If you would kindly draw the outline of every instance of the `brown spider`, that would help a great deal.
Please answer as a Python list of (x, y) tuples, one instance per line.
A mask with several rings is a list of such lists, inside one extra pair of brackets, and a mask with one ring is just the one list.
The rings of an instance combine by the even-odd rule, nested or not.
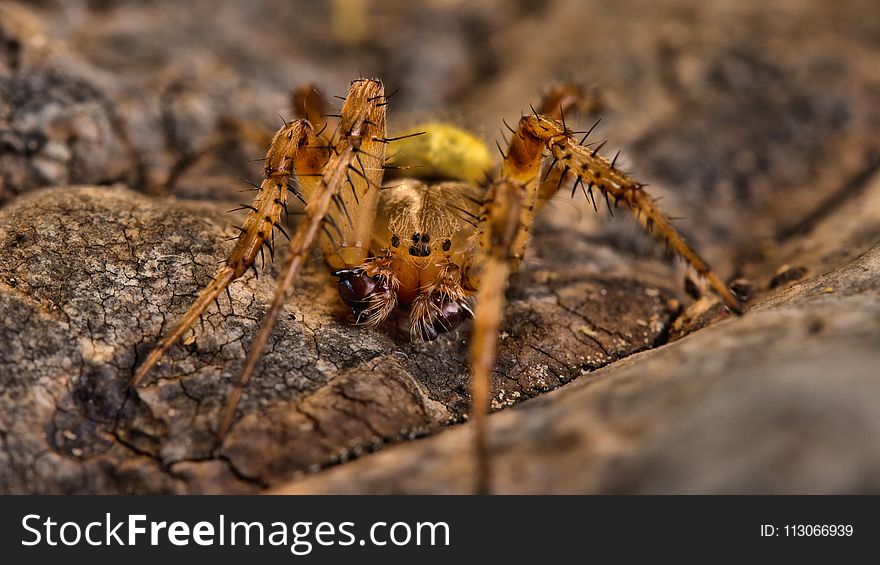
[[(489, 374), (494, 364), (497, 333), (501, 319), (507, 282), (522, 260), (535, 216), (563, 184), (573, 182), (572, 195), (579, 189), (595, 204), (594, 189), (610, 204), (627, 206), (647, 229), (696, 269), (734, 312), (740, 312), (739, 302), (694, 250), (690, 248), (640, 184), (625, 175), (599, 153), (602, 146), (583, 145), (589, 132), (579, 142), (564, 121), (564, 111), (576, 101), (577, 94), (560, 87), (547, 94), (540, 109), (521, 118), (503, 155), (500, 175), (484, 187), (474, 181), (491, 165), (485, 146), (471, 134), (449, 125), (437, 124), (425, 131), (397, 137), (386, 136), (386, 97), (380, 80), (353, 80), (336, 123), (326, 122), (321, 98), (314, 90), (298, 90), (293, 100), (301, 118), (285, 125), (273, 137), (264, 162), (264, 178), (232, 254), (177, 325), (139, 367), (131, 383), (135, 387), (230, 283), (252, 267), (263, 245), (274, 255), (274, 229), (285, 234), (280, 220), (291, 193), (305, 204), (304, 215), (290, 241), (289, 250), (271, 305), (253, 342), (217, 433), (222, 438), (233, 421), (240, 396), (248, 382), (300, 268), (317, 240), (338, 282), (338, 292), (360, 323), (376, 326), (398, 307), (409, 311), (413, 339), (431, 340), (458, 327), (467, 317), (475, 317), (470, 346), (472, 409), (477, 465), (477, 490), (486, 493), (490, 483), (485, 420), (489, 405)], [(423, 180), (406, 177), (384, 185), (385, 169), (400, 169), (418, 154), (423, 166), (414, 170)], [(386, 163), (386, 146), (401, 141), (398, 152)]]

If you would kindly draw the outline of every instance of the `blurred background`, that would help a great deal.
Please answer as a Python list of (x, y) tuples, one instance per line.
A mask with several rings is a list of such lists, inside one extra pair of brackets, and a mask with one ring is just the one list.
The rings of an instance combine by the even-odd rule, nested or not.
[[(37, 60), (46, 49), (5, 41), (6, 66), (39, 64), (57, 85), (55, 96), (73, 96), (87, 86), (113, 102), (110, 116), (85, 116), (100, 133), (74, 132), (69, 166), (14, 173), (13, 156), (6, 156), (0, 198), (40, 185), (121, 180), (148, 193), (231, 200), (239, 186), (219, 168), (252, 178), (260, 172), (249, 160), (262, 156), (261, 137), (242, 135), (243, 123), (271, 133), (290, 112), (290, 88), (313, 81), (332, 95), (343, 95), (351, 78), (363, 75), (382, 77), (389, 91), (400, 88), (390, 108), (390, 127), (401, 128), (423, 119), (442, 118), (472, 128), (493, 146), (504, 118), (511, 122), (553, 81), (572, 80), (596, 89), (603, 121), (596, 138), (608, 138), (607, 152), (623, 149), (624, 166), (669, 201), (665, 207), (686, 218), (681, 227), (718, 263), (745, 262), (772, 251), (773, 245), (845, 195), (878, 165), (880, 110), (880, 13), (874, 0), (711, 0), (440, 0), (226, 1), (198, 0), (187, 2), (83, 0), (39, 1), (8, 5), (27, 12), (59, 53), (52, 63)], [(51, 92), (32, 92), (27, 103), (37, 115), (43, 98)], [(7, 111), (8, 120), (32, 124), (39, 116)]]

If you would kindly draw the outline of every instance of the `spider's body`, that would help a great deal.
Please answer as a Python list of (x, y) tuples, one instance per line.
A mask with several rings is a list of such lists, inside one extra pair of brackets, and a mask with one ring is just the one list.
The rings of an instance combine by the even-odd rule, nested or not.
[[(564, 186), (580, 191), (595, 204), (598, 195), (611, 206), (627, 207), (639, 218), (644, 227), (703, 275), (729, 308), (738, 312), (740, 306), (730, 291), (686, 243), (642, 187), (599, 154), (600, 146), (583, 145), (564, 124), (563, 112), (576, 98), (571, 89), (559, 88), (547, 95), (540, 110), (521, 118), (510, 139), (498, 176), (486, 185), (476, 184), (489, 164), (488, 150), (476, 137), (454, 126), (428, 124), (426, 135), (385, 136), (385, 111), (388, 102), (380, 81), (361, 79), (353, 81), (336, 123), (324, 122), (323, 99), (308, 90), (298, 90), (294, 101), (301, 118), (282, 127), (272, 139), (264, 165), (264, 179), (233, 253), (190, 309), (139, 368), (132, 382), (137, 384), (233, 280), (250, 268), (264, 245), (274, 254), (273, 241), (290, 193), (305, 203), (304, 216), (292, 238), (273, 302), (253, 342), (219, 431), (221, 438), (232, 422), (239, 397), (251, 376), (274, 323), (301, 266), (314, 244), (319, 244), (329, 267), (338, 278), (339, 293), (360, 323), (378, 325), (397, 307), (409, 311), (413, 338), (430, 340), (457, 327), (476, 310), (470, 348), (473, 418), (475, 422), (481, 491), (489, 485), (485, 422), (489, 395), (489, 374), (494, 363), (496, 336), (503, 313), (504, 288), (523, 258), (534, 218), (545, 202)], [(402, 169), (420, 178), (403, 178), (384, 183), (385, 168)], [(398, 151), (386, 161), (386, 147), (398, 142)]]
[[(396, 305), (410, 311), (413, 338), (432, 340), (440, 333), (455, 329), (470, 310), (467, 298), (474, 289), (465, 289), (466, 276), (473, 262), (474, 226), (461, 218), (465, 213), (475, 216), (479, 211), (467, 185), (453, 182), (425, 183), (415, 179), (403, 179), (381, 192), (378, 213), (372, 241), (371, 258), (358, 268), (338, 273), (341, 294), (360, 322), (379, 324)], [(370, 292), (353, 292), (358, 288), (376, 287)]]

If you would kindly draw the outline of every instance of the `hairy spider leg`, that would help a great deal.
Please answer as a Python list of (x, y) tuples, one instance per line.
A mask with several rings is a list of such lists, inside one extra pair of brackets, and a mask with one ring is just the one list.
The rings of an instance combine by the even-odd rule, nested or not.
[(254, 266), (256, 256), (264, 245), (271, 245), (269, 241), (274, 229), (280, 228), (282, 210), (286, 209), (289, 190), (295, 188), (289, 183), (293, 180), (294, 168), (301, 174), (321, 171), (327, 159), (324, 153), (312, 147), (318, 142), (313, 129), (306, 120), (297, 120), (282, 127), (274, 136), (264, 162), (264, 179), (249, 211), (244, 226), (239, 228), (240, 233), (234, 249), (207, 286), (173, 329), (161, 341), (138, 368), (131, 381), (131, 386), (138, 386), (174, 343), (191, 328), (205, 311), (232, 282)]
[(504, 307), (504, 293), (509, 276), (519, 268), (536, 213), (550, 195), (539, 175), (548, 153), (553, 160), (549, 167), (559, 169), (559, 183), (570, 172), (588, 195), (586, 187), (593, 188), (616, 205), (623, 204), (635, 214), (646, 229), (680, 255), (708, 281), (730, 310), (740, 313), (743, 309), (730, 290), (710, 269), (707, 264), (686, 242), (639, 183), (629, 178), (594, 149), (583, 146), (566, 126), (554, 117), (536, 113), (522, 117), (513, 133), (502, 163), (501, 176), (489, 188), (481, 214), (478, 232), (479, 256), (474, 265), (478, 282), (476, 313), (470, 347), (472, 405), (471, 416), (474, 427), (474, 451), (476, 462), (476, 487), (478, 493), (489, 493), (491, 477), (487, 423), (490, 393), (490, 373), (495, 363), (497, 338)]
[(480, 222), (476, 235), (479, 246), (475, 263), (476, 275), (467, 274), (477, 288), (475, 317), (469, 352), (471, 369), (471, 418), (474, 428), (474, 444), (476, 463), (476, 491), (481, 494), (489, 494), (491, 481), (490, 463), (487, 439), (487, 418), (490, 406), (490, 384), (489, 375), (495, 363), (497, 339), (505, 301), (504, 294), (508, 278), (521, 259), (527, 237), (530, 220), (522, 221), (528, 216), (537, 190), (537, 184), (533, 179), (527, 183), (503, 175), (488, 188), (480, 218)]
[[(557, 120), (551, 117), (542, 115), (528, 115), (521, 119), (511, 145), (531, 145), (536, 139), (542, 143), (539, 151), (547, 150), (553, 159), (554, 167), (571, 172), (575, 180), (574, 188), (581, 187), (585, 195), (589, 197), (594, 187), (603, 196), (609, 209), (623, 205), (635, 215), (643, 227), (658, 240), (679, 255), (703, 277), (720, 297), (728, 309), (738, 314), (742, 314), (742, 306), (729, 288), (711, 269), (706, 261), (689, 245), (645, 189), (643, 184), (632, 179), (615, 167), (615, 160), (610, 161), (600, 154), (602, 143), (595, 148), (587, 147), (574, 138), (573, 133)], [(553, 195), (542, 194), (542, 199)], [(524, 140), (530, 140), (530, 144), (525, 144)]]
[[(222, 440), (231, 425), (242, 393), (249, 382), (279, 314), (299, 271), (320, 231), (325, 218), (332, 215), (331, 206), (337, 206), (342, 230), (334, 252), (325, 254), (332, 267), (337, 260), (342, 267), (362, 264), (369, 250), (370, 237), (384, 164), (385, 122), (384, 89), (382, 83), (376, 80), (360, 79), (352, 82), (342, 110), (331, 153), (317, 184), (305, 196), (307, 203), (303, 219), (291, 240), (289, 250), (272, 302), (252, 343), (241, 372), (228, 400), (226, 409), (218, 431), (218, 437)], [(350, 190), (344, 190), (346, 184), (350, 184)]]
[(336, 123), (335, 119), (329, 116), (328, 104), (326, 98), (315, 83), (306, 83), (292, 90), (291, 95), (291, 107), (295, 116), (300, 119), (304, 119), (311, 123), (319, 138), (326, 142)]

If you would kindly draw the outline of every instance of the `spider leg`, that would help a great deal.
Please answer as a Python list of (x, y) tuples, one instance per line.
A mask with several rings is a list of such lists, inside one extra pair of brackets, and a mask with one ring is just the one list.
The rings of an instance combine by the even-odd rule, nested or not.
[(575, 83), (558, 83), (553, 85), (543, 94), (541, 102), (537, 113), (551, 116), (556, 119), (564, 122), (565, 116), (587, 105), (589, 101), (583, 87)]
[[(543, 95), (541, 102), (537, 110), (537, 114), (551, 117), (561, 122), (566, 129), (566, 116), (582, 113), (592, 114), (598, 106), (598, 100), (595, 92), (585, 90), (581, 85), (574, 83), (559, 83), (551, 86)], [(552, 161), (545, 164), (542, 171), (540, 192), (538, 202), (539, 209), (566, 181), (571, 180), (572, 176), (569, 168), (555, 166), (558, 161)]]
[[(229, 398), (223, 419), (218, 430), (218, 436), (222, 439), (231, 425), (242, 393), (250, 379), (292, 285), (315, 240), (319, 238), (325, 219), (334, 217), (333, 206), (349, 220), (347, 225), (336, 216), (344, 240), (337, 245), (348, 244), (335, 255), (343, 261), (353, 260), (360, 264), (367, 253), (375, 206), (358, 205), (357, 214), (351, 215), (346, 207), (349, 200), (377, 202), (384, 161), (385, 113), (383, 85), (378, 81), (361, 79), (352, 83), (343, 106), (335, 144), (331, 155), (317, 183), (304, 193), (307, 204), (304, 211), (305, 216), (290, 241), (289, 251), (271, 304), (251, 345), (242, 370)], [(354, 169), (359, 170), (362, 176), (352, 175)], [(346, 184), (351, 184), (351, 190), (345, 191)]]
[(515, 262), (517, 236), (522, 229), (520, 217), (527, 194), (526, 187), (520, 183), (500, 180), (490, 187), (482, 216), (483, 220), (478, 233), (481, 250), (481, 264), (478, 277), (474, 326), (470, 344), (471, 384), (471, 420), (474, 426), (474, 445), (477, 469), (476, 480), (476, 493), (489, 494), (491, 485), (491, 473), (487, 437), (487, 418), (490, 407), (490, 374), (495, 362), (497, 337), (505, 301), (504, 294), (508, 279)]
[(322, 91), (313, 83), (308, 83), (295, 88), (291, 93), (291, 106), (295, 115), (299, 118), (308, 120), (313, 126), (322, 145), (329, 147), (337, 122), (334, 117), (328, 116), (329, 108), (328, 102)]
[[(536, 113), (522, 117), (513, 134), (502, 164), (500, 177), (489, 187), (480, 216), (477, 237), (479, 245), (478, 256), (472, 267), (476, 274), (471, 276), (477, 288), (477, 307), (470, 347), (472, 401), (471, 418), (474, 424), (474, 446), (477, 469), (477, 493), (488, 493), (492, 484), (487, 435), (487, 417), (490, 406), (490, 374), (495, 362), (497, 338), (504, 307), (504, 293), (510, 274), (516, 270), (521, 262), (535, 215), (543, 203), (561, 184), (567, 174), (571, 173), (586, 190), (593, 187), (616, 204), (624, 203), (658, 239), (665, 242), (705, 277), (731, 310), (741, 312), (739, 302), (696, 252), (688, 245), (640, 184), (627, 177), (593, 149), (583, 146), (561, 122), (552, 117)], [(554, 191), (548, 191), (540, 175), (546, 151), (553, 160), (550, 167), (560, 171)]]
[(471, 416), (476, 464), (476, 493), (489, 494), (491, 487), (491, 472), (488, 445), (487, 417), (490, 407), (490, 373), (495, 363), (497, 339), (505, 301), (504, 294), (509, 276), (518, 266), (527, 243), (539, 187), (536, 176), (530, 172), (540, 167), (541, 155), (539, 150), (535, 163), (521, 162), (513, 151), (509, 151), (502, 167), (502, 176), (489, 187), (480, 216), (477, 237), (479, 248), (475, 264), (477, 275), (472, 275), (477, 287), (474, 327), (470, 342), (471, 392), (472, 397)]
[(326, 160), (321, 153), (309, 148), (316, 140), (312, 126), (304, 120), (297, 120), (281, 128), (273, 138), (265, 160), (264, 179), (254, 200), (233, 251), (215, 274), (211, 282), (202, 292), (171, 332), (168, 333), (140, 366), (132, 378), (131, 385), (136, 386), (141, 383), (155, 364), (159, 362), (166, 352), (199, 318), (217, 297), (236, 279), (240, 277), (253, 266), (257, 255), (280, 222), (281, 215), (286, 206), (288, 195), (288, 183), (295, 166), (301, 172), (320, 171)]
[[(371, 128), (370, 139), (352, 146), (353, 158), (344, 160), (347, 167), (341, 190), (337, 191), (319, 240), (325, 259), (331, 269), (336, 270), (358, 266), (367, 259), (378, 203), (379, 191), (385, 167), (385, 151), (389, 140), (385, 136), (385, 114), (378, 111), (364, 119), (364, 124)], [(315, 125), (319, 142), (318, 148), (326, 152), (328, 159), (338, 156), (347, 143), (352, 127), (350, 113), (354, 103), (378, 108), (387, 107), (388, 101), (383, 89), (365, 97), (356, 93), (352, 103), (347, 103), (352, 91), (345, 97), (337, 96), (343, 103), (342, 114), (328, 115), (328, 101), (322, 92), (313, 84), (308, 84), (295, 89), (292, 96), (294, 111), (297, 115), (306, 117)], [(315, 198), (314, 185), (303, 190), (305, 202), (309, 202)], [(354, 85), (371, 81), (354, 81)], [(336, 165), (328, 164), (328, 168)]]
[[(510, 153), (523, 152), (522, 158), (547, 150), (553, 159), (554, 167), (570, 174), (576, 180), (575, 189), (580, 185), (585, 195), (590, 196), (594, 188), (604, 197), (610, 209), (612, 203), (616, 206), (623, 205), (635, 215), (646, 230), (678, 254), (699, 273), (704, 277), (730, 310), (736, 313), (742, 313), (742, 305), (727, 286), (710, 268), (706, 262), (684, 239), (665, 214), (660, 210), (655, 201), (644, 189), (644, 185), (634, 180), (615, 167), (615, 163), (600, 155), (601, 144), (594, 148), (583, 145), (558, 121), (552, 117), (540, 115), (529, 115), (522, 118), (517, 129), (518, 135), (513, 136)], [(550, 197), (555, 190), (545, 192), (546, 187), (542, 186), (541, 202)]]

